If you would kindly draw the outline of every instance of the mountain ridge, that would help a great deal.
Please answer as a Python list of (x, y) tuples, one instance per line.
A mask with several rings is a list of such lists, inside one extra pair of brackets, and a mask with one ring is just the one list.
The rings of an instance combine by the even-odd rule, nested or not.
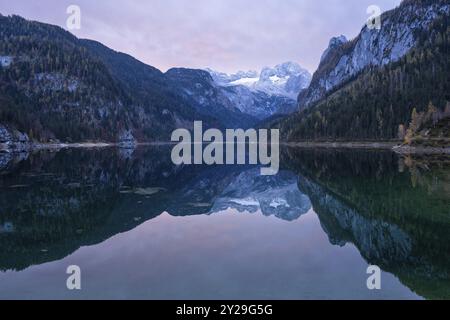
[[(354, 39), (349, 41), (342, 36), (331, 39), (330, 46), (324, 53), (320, 64), (312, 79), (311, 84), (306, 90), (301, 92), (298, 98), (300, 108), (305, 108), (325, 97), (326, 94), (358, 74), (368, 67), (373, 66), (382, 66), (397, 61), (416, 45), (418, 40), (416, 34), (420, 30), (426, 30), (439, 15), (444, 15), (450, 13), (450, 6), (446, 1), (440, 0), (431, 1), (425, 0), (405, 0), (396, 8), (381, 15), (382, 26), (380, 30), (375, 29), (371, 30), (365, 25)], [(403, 14), (397, 14), (400, 10)]]
[[(415, 107), (418, 112), (425, 112), (430, 104), (437, 107), (437, 114), (444, 116), (444, 110), (450, 101), (450, 82), (447, 76), (450, 69), (449, 61), (450, 7), (445, 1), (427, 1), (409, 0), (403, 2), (399, 7), (384, 14), (384, 19), (388, 18), (381, 30), (372, 30), (375, 42), (366, 42), (375, 46), (375, 52), (370, 51), (371, 45), (367, 46), (367, 51), (352, 51), (364, 37), (361, 33), (353, 40), (345, 42), (341, 41), (331, 51), (324, 55), (324, 59), (314, 75), (310, 87), (299, 94), (299, 112), (270, 124), (281, 129), (284, 140), (293, 141), (316, 140), (322, 141), (401, 140), (400, 132), (407, 129), (412, 119), (412, 112)], [(382, 58), (377, 65), (367, 64), (359, 71), (354, 73), (353, 65), (348, 57), (350, 51), (363, 57), (356, 57), (351, 61), (372, 61), (366, 57)], [(414, 34), (414, 43), (406, 52), (403, 56), (397, 58), (398, 51), (394, 50), (395, 58), (391, 61), (384, 58), (392, 56), (392, 48), (398, 48), (405, 38), (409, 39)], [(326, 87), (328, 79), (327, 74), (336, 67), (340, 70), (348, 71), (347, 76), (339, 80), (335, 86)], [(392, 21), (408, 21), (409, 14), (413, 15), (414, 30), (405, 29), (401, 25), (393, 25)], [(339, 78), (340, 73), (334, 73), (328, 85)], [(386, 52), (386, 56), (380, 55), (380, 48), (390, 48)], [(367, 34), (368, 29), (363, 28), (363, 33)], [(417, 14), (426, 12), (422, 17)], [(387, 37), (381, 42), (382, 35)]]
[(222, 72), (218, 72), (208, 68), (204, 69), (209, 72), (217, 84), (223, 86), (235, 86), (242, 85), (256, 92), (262, 92), (270, 95), (281, 96), (293, 99), (297, 98), (298, 92), (306, 88), (309, 84), (311, 80), (311, 74), (305, 69), (295, 62), (285, 62), (272, 67), (264, 67), (260, 72), (254, 71), (239, 71), (233, 74), (227, 74)]
[[(169, 141), (171, 132), (177, 128), (191, 128), (195, 120), (202, 120), (206, 127), (224, 128), (249, 127), (279, 111), (292, 112), (296, 105), (287, 99), (263, 94), (253, 97), (253, 93), (245, 92), (251, 95), (251, 108), (243, 108), (244, 100), (238, 97), (243, 88), (234, 91), (217, 85), (211, 78), (206, 79), (204, 71), (191, 69), (172, 69), (165, 73), (136, 59), (130, 55), (113, 50), (94, 40), (80, 39), (58, 26), (32, 21), (14, 15), (0, 17), (0, 37), (3, 41), (0, 45), (0, 123), (3, 133), (0, 137), (0, 146), (19, 150), (34, 142), (45, 143), (96, 141), (120, 142), (131, 145), (136, 141)], [(203, 86), (204, 91), (198, 90), (197, 96), (186, 94), (187, 91), (195, 91), (197, 85)], [(184, 81), (191, 75), (195, 75), (197, 82)], [(212, 91), (211, 97), (205, 94)]]

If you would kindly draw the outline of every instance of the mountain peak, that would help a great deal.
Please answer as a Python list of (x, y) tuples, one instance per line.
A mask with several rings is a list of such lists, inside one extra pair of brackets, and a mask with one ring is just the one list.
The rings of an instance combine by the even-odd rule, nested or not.
[(340, 47), (345, 43), (349, 41), (348, 40), (344, 35), (339, 35), (341, 36), (334, 37), (330, 39), (328, 47), (324, 52), (321, 57), (321, 62), (327, 57), (330, 52)]
[(271, 76), (288, 77), (308, 73), (308, 71), (302, 68), (298, 63), (294, 62), (284, 62), (286, 63), (279, 64), (272, 68), (268, 67), (263, 68), (261, 72), (260, 78), (262, 79), (266, 79), (266, 78)]
[(383, 13), (382, 19), (383, 27), (379, 30), (371, 30), (364, 26), (358, 36), (349, 42), (344, 36), (332, 38), (329, 45), (323, 55), (318, 69), (315, 73), (311, 85), (299, 96), (300, 107), (307, 107), (322, 99), (325, 95), (341, 85), (363, 70), (368, 67), (380, 67), (399, 60), (407, 54), (418, 42), (420, 33), (426, 32), (438, 17), (450, 14), (450, 6), (446, 5), (444, 0), (435, 1), (403, 1), (401, 5), (395, 9)]
[(218, 85), (227, 85), (230, 83), (243, 79), (249, 79), (258, 78), (260, 74), (256, 71), (251, 70), (247, 71), (239, 71), (233, 74), (228, 74), (223, 72), (219, 72), (209, 68), (206, 68), (205, 71), (207, 71)]
[(254, 91), (260, 91), (270, 95), (281, 96), (287, 97), (295, 100), (299, 92), (307, 87), (311, 80), (311, 74), (305, 69), (295, 62), (285, 62), (272, 67), (264, 67), (260, 73), (253, 71), (240, 71), (234, 74), (229, 75), (225, 73), (217, 72), (210, 69), (205, 69), (209, 72), (216, 83), (223, 86), (237, 86), (242, 85)]
[(348, 41), (348, 39), (343, 35), (339, 35), (341, 36), (334, 37), (330, 40), (329, 45), (329, 46), (336, 45), (340, 45)]

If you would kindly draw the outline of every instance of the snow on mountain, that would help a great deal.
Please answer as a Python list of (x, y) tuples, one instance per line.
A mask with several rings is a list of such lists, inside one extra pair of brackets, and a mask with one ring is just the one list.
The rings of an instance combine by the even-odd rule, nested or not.
[(250, 78), (246, 77), (247, 78), (242, 78), (229, 83), (229, 85), (242, 85), (247, 87), (251, 87), (255, 85), (259, 80), (259, 77), (254, 77)]
[(238, 81), (242, 79), (259, 79), (259, 75), (258, 72), (254, 71), (240, 71), (234, 74), (228, 74), (220, 72), (207, 68), (205, 70), (210, 73), (211, 76), (217, 84), (222, 85), (227, 85), (234, 82)]
[(304, 69), (298, 64), (294, 62), (285, 62), (287, 63), (280, 64), (272, 68), (266, 67), (259, 73), (255, 71), (240, 71), (234, 74), (229, 75), (224, 73), (217, 72), (210, 69), (206, 69), (211, 75), (216, 83), (223, 86), (236, 86), (240, 85), (245, 86), (251, 90), (265, 93), (269, 95), (283, 96), (291, 99), (296, 100), (300, 91), (308, 87), (311, 80), (311, 75), (308, 71)]
[(296, 100), (300, 91), (308, 87), (311, 80), (311, 76), (308, 71), (302, 68), (299, 64), (292, 62), (288, 62), (276, 66), (272, 68), (266, 67), (259, 73), (255, 71), (240, 71), (234, 74), (227, 74), (209, 69), (205, 69), (209, 74), (218, 88), (222, 88), (222, 92), (225, 94), (232, 104), (244, 114), (250, 115), (260, 120), (266, 119), (274, 115), (286, 115), (297, 111), (297, 104)]
[(292, 62), (288, 62), (276, 66), (272, 69), (267, 67), (262, 70), (260, 76), (259, 81), (254, 84), (254, 89), (268, 93), (268, 94), (281, 95), (296, 99), (300, 91), (308, 87), (311, 80), (311, 76), (309, 72), (301, 67), (299, 64)]
[(281, 114), (285, 115), (293, 113), (297, 110), (297, 104), (295, 100), (281, 95), (271, 95), (261, 91), (255, 91), (243, 85), (237, 85), (235, 86), (231, 85), (222, 87), (224, 93), (236, 108), (238, 108), (242, 113), (250, 115), (260, 120), (263, 120), (277, 114)]
[(208, 72), (204, 70), (198, 70), (182, 68), (174, 68), (167, 71), (165, 75), (177, 88), (182, 97), (192, 105), (200, 114), (218, 119), (224, 125), (229, 128), (245, 128), (255, 124), (259, 119), (251, 115), (251, 113), (241, 112), (235, 102), (230, 99), (230, 95), (224, 91), (225, 87), (218, 86)]

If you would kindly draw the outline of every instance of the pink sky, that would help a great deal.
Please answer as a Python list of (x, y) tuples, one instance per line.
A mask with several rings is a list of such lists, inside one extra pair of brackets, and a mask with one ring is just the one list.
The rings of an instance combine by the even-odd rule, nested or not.
[(66, 8), (72, 4), (80, 6), (82, 14), (82, 28), (72, 33), (81, 38), (94, 39), (116, 50), (130, 54), (140, 60), (163, 70), (177, 66), (196, 68), (210, 67), (220, 71), (231, 72), (250, 69), (259, 70), (265, 66), (271, 66), (287, 61), (296, 61), (312, 72), (316, 69), (321, 55), (331, 37), (343, 34), (350, 38), (356, 36), (368, 17), (366, 10), (369, 5), (376, 4), (384, 11), (393, 8), (399, 4), (401, 0), (204, 0), (101, 0), (97, 1), (77, 0), (42, 0), (32, 2), (28, 0), (0, 0), (0, 12), (4, 15), (17, 14), (29, 19), (50, 23), (65, 27), (67, 17)]

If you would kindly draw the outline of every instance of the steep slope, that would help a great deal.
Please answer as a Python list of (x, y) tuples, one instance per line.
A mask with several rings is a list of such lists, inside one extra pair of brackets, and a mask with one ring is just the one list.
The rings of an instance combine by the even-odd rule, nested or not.
[(271, 68), (267, 67), (262, 70), (258, 81), (253, 86), (254, 89), (260, 91), (273, 95), (279, 95), (295, 99), (300, 91), (308, 87), (311, 81), (311, 76), (309, 72), (301, 67), (299, 64), (292, 62), (287, 62)]
[[(450, 6), (444, 1), (405, 1), (396, 9), (387, 13), (383, 17), (384, 24), (380, 31), (364, 29), (354, 41), (338, 44), (326, 53), (309, 89), (300, 94), (299, 100), (302, 111), (275, 124), (281, 127), (285, 139), (293, 141), (308, 139), (331, 140), (339, 139), (352, 140), (379, 140), (398, 139), (399, 129), (408, 127), (414, 107), (419, 111), (425, 111), (430, 102), (442, 113), (450, 98), (450, 80), (448, 76), (450, 69), (449, 49), (450, 45), (449, 14)], [(365, 51), (358, 49), (363, 42), (367, 45)]]
[(211, 76), (217, 86), (221, 88), (223, 92), (242, 113), (250, 115), (261, 121), (265, 120), (276, 115), (287, 115), (297, 111), (297, 104), (295, 100), (299, 91), (307, 87), (311, 79), (311, 74), (296, 63), (292, 62), (288, 62), (276, 66), (273, 68), (266, 67), (259, 73), (255, 71), (240, 71), (231, 75), (215, 71), (210, 69), (206, 69)]
[(299, 95), (299, 104), (302, 109), (324, 98), (326, 94), (352, 78), (368, 67), (380, 67), (398, 61), (420, 42), (420, 33), (425, 32), (438, 17), (449, 13), (450, 9), (449, 1), (439, 0), (404, 0), (399, 8), (384, 13), (381, 18), (382, 26), (380, 30), (375, 29), (371, 30), (365, 25), (359, 35), (351, 41), (346, 41), (345, 37), (333, 38), (330, 42), (330, 47), (325, 51), (318, 69), (313, 76), (312, 82), (308, 89)]
[(225, 128), (245, 128), (253, 125), (257, 122), (256, 118), (246, 113), (241, 112), (231, 100), (227, 96), (224, 92), (221, 87), (216, 86), (213, 79), (207, 71), (181, 68), (174, 68), (167, 71), (165, 75), (171, 84), (175, 86), (180, 94), (185, 100), (190, 101), (198, 113), (204, 116), (220, 119), (221, 124)]
[(271, 96), (282, 96), (293, 99), (296, 99), (299, 91), (307, 88), (311, 80), (311, 76), (309, 72), (303, 68), (298, 63), (292, 62), (286, 62), (273, 67), (265, 67), (259, 73), (255, 71), (240, 71), (231, 75), (215, 71), (210, 69), (206, 69), (211, 75), (216, 83), (221, 86), (244, 86), (255, 92), (262, 92)]
[(256, 118), (260, 121), (264, 121), (269, 118), (275, 115), (287, 115), (291, 114), (297, 110), (297, 104), (293, 99), (280, 95), (267, 94), (267, 93), (260, 91), (254, 91), (243, 85), (238, 85), (234, 86), (225, 86), (221, 88), (223, 92), (242, 113), (248, 114)]
[[(95, 41), (81, 40), (57, 26), (29, 21), (17, 16), (6, 17), (0, 16), (0, 116), (0, 120), (3, 130), (1, 145), (22, 149), (21, 143), (31, 141), (48, 142), (115, 141), (131, 143), (135, 140), (142, 141), (168, 141), (173, 130), (180, 127), (190, 128), (194, 120), (203, 120), (207, 126), (222, 127), (230, 123), (220, 120), (231, 118), (241, 123), (251, 117), (222, 114), (209, 115), (198, 111), (197, 101), (184, 95), (178, 81), (167, 76), (160, 71), (139, 61), (128, 55), (114, 51)], [(18, 138), (17, 130), (24, 135)], [(224, 111), (235, 112), (231, 108)]]
[(2, 123), (11, 125), (37, 139), (45, 141), (52, 138), (80, 140), (97, 138), (104, 139), (115, 139), (121, 131), (129, 126), (129, 112), (119, 107), (127, 103), (127, 97), (108, 72), (103, 64), (90, 56), (88, 52), (79, 46), (76, 38), (60, 28), (35, 22), (30, 22), (16, 16), (10, 17), (0, 16), (0, 56), (11, 58), (8, 64), (3, 63), (0, 72), (0, 89), (1, 101), (0, 118)]
[[(194, 101), (190, 100), (186, 100), (180, 92), (180, 88), (174, 83), (163, 73), (159, 70), (140, 61), (126, 54), (112, 50), (98, 42), (90, 40), (80, 40), (81, 44), (85, 47), (105, 64), (112, 75), (120, 84), (129, 95), (133, 103), (146, 106), (150, 111), (150, 117), (152, 113), (169, 115), (175, 119), (178, 125), (182, 125), (183, 122), (197, 120), (204, 120), (210, 122), (219, 121), (217, 120), (202, 117), (195, 109)], [(147, 119), (146, 123), (153, 120)], [(158, 126), (158, 123), (152, 124)]]

